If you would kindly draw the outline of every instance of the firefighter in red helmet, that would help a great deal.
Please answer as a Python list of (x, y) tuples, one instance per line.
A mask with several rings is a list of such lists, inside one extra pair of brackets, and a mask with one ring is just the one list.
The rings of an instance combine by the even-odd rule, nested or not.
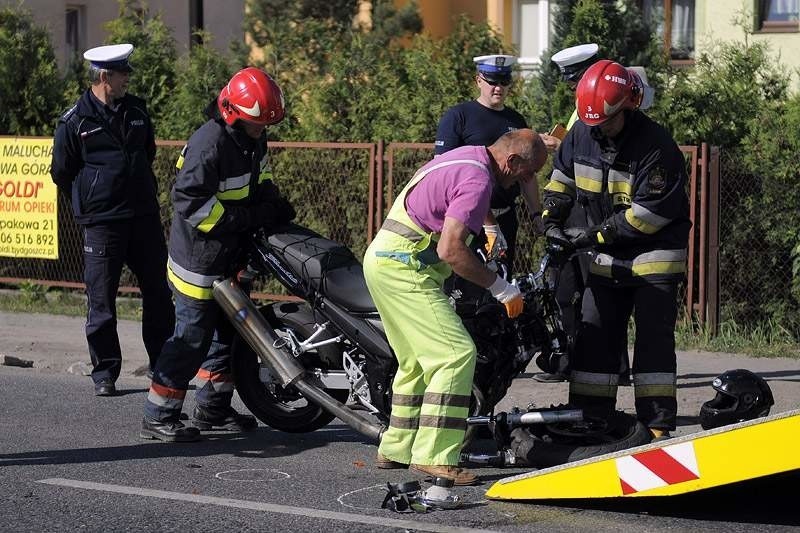
[[(667, 437), (676, 424), (676, 364), (674, 333), (678, 306), (677, 289), (684, 276), (690, 224), (686, 186), (687, 178), (684, 158), (669, 133), (639, 110), (647, 90), (638, 74), (610, 60), (602, 60), (589, 67), (576, 88), (576, 105), (580, 121), (568, 132), (555, 159), (553, 173), (545, 188), (543, 213), (547, 237), (570, 246), (593, 248), (595, 253), (585, 291), (570, 378), (570, 403), (591, 413), (602, 414), (615, 408), (619, 374), (618, 335), (624, 335), (631, 315), (636, 325), (633, 365), (635, 403), (638, 419), (650, 428), (654, 438)], [(578, 237), (567, 238), (562, 230), (565, 218), (575, 201), (585, 207), (589, 228)]]
[[(234, 331), (211, 295), (213, 282), (235, 272), (242, 266), (237, 260), (250, 234), (258, 228), (279, 226), (290, 221), (296, 213), (273, 184), (267, 160), (265, 127), (281, 122), (285, 115), (284, 95), (272, 78), (260, 69), (249, 67), (236, 73), (206, 110), (209, 120), (191, 136), (178, 161), (178, 172), (172, 194), (174, 211), (168, 249), (167, 275), (176, 303), (176, 325), (174, 334), (166, 343), (158, 360), (145, 406), (140, 437), (170, 442), (198, 440), (200, 429), (251, 430), (257, 425), (254, 417), (237, 413), (231, 406), (233, 389), (230, 349)], [(183, 401), (190, 381), (196, 375), (199, 381), (193, 418), (194, 427), (185, 426), (180, 419)]]

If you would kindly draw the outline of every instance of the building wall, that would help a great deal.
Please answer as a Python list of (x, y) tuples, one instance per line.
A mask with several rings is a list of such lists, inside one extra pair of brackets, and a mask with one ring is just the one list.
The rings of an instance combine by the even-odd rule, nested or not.
[[(743, 8), (753, 14), (756, 2), (752, 0), (698, 0), (696, 4), (697, 44), (697, 53), (702, 53), (710, 48), (712, 40), (721, 41), (744, 41), (745, 35), (743, 29), (735, 24), (733, 20)], [(746, 36), (749, 42), (768, 42), (773, 55), (779, 55), (781, 63), (787, 67), (785, 71), (791, 78), (793, 90), (800, 90), (800, 78), (797, 71), (800, 67), (800, 23), (796, 31), (783, 33), (756, 31)], [(752, 23), (752, 28), (756, 28), (755, 14)]]
[[(65, 33), (65, 14), (68, 7), (81, 6), (84, 14), (82, 32), (81, 47), (85, 49), (104, 44), (107, 34), (104, 25), (118, 17), (119, 5), (113, 0), (23, 0), (21, 4), (24, 9), (31, 11), (37, 24), (43, 25), (49, 29), (53, 43), (56, 57), (63, 69), (68, 60)], [(219, 51), (226, 51), (231, 40), (244, 40), (244, 31), (242, 27), (245, 0), (203, 0), (204, 26), (213, 36), (213, 44)], [(146, 0), (150, 14), (160, 13), (166, 25), (170, 27), (177, 42), (178, 53), (188, 52), (190, 39), (189, 0)], [(13, 7), (19, 5), (19, 0), (0, 0), (0, 5)]]

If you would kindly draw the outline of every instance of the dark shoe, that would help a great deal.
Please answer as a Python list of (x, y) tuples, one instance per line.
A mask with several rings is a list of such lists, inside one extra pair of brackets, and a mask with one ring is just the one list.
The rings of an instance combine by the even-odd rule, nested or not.
[(95, 396), (113, 396), (117, 395), (117, 391), (115, 385), (113, 381), (109, 379), (104, 379), (100, 381), (95, 383)]
[(238, 413), (231, 407), (217, 409), (204, 407), (197, 405), (193, 413), (193, 425), (201, 430), (209, 430), (214, 429), (238, 432), (244, 432), (253, 430), (258, 426), (255, 417)]
[(567, 381), (567, 377), (562, 374), (558, 373), (543, 373), (534, 374), (533, 379), (539, 382), (546, 383), (555, 383)]
[(146, 439), (155, 439), (167, 442), (191, 442), (200, 440), (200, 433), (198, 429), (193, 427), (188, 427), (179, 421), (175, 422), (161, 422), (149, 419), (145, 417), (142, 421), (142, 427), (140, 433), (140, 437)]
[(408, 469), (410, 465), (403, 463), (399, 462), (389, 459), (381, 454), (382, 453), (377, 453), (375, 462), (375, 466), (380, 469)]
[(440, 477), (452, 479), (455, 485), (460, 486), (475, 485), (479, 483), (480, 478), (466, 469), (450, 465), (430, 465), (410, 464), (411, 468), (432, 478)]

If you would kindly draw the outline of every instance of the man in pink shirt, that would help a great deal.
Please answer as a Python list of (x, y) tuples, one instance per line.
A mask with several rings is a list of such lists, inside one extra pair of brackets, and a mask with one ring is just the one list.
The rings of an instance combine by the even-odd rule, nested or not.
[(464, 146), (441, 155), (421, 168), (395, 201), (381, 229), (367, 250), (364, 259), (364, 271), (368, 287), (383, 322), (388, 340), (394, 351), (399, 367), (393, 383), (392, 411), (389, 427), (383, 435), (376, 463), (379, 468), (412, 468), (428, 475), (453, 479), (456, 485), (477, 484), (477, 476), (457, 466), (465, 431), (476, 352), (473, 342), (442, 290), (442, 283), (452, 272), (486, 289), (505, 306), (510, 318), (522, 312), (523, 300), (518, 288), (485, 267), (467, 246), (468, 240), (479, 232), (490, 206), (491, 192), (495, 183), (505, 188), (531, 180), (546, 161), (547, 153), (540, 136), (528, 128), (506, 133), (489, 147)]

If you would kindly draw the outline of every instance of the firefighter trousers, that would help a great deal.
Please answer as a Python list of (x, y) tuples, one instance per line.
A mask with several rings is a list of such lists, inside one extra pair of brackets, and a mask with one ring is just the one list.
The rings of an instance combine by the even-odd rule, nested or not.
[(234, 335), (234, 329), (217, 303), (212, 300), (197, 300), (174, 291), (176, 306), (176, 323), (174, 335), (166, 342), (157, 362), (154, 375), (145, 405), (145, 416), (152, 420), (163, 422), (178, 422), (190, 381), (197, 376), (196, 403), (204, 407), (223, 408), (230, 406), (234, 387), (231, 371), (231, 345)]
[(620, 336), (626, 334), (629, 318), (633, 315), (636, 331), (633, 360), (634, 392), (637, 417), (648, 428), (674, 430), (677, 407), (676, 398), (676, 362), (674, 332), (677, 315), (677, 283), (663, 283), (621, 287), (613, 286), (590, 275), (582, 306), (582, 319), (576, 342), (575, 355), (571, 369), (569, 396), (570, 404), (598, 414), (615, 409), (619, 372), (619, 356)]
[(383, 435), (378, 452), (392, 460), (407, 464), (442, 465), (457, 465), (466, 427), (476, 355), (475, 345), (442, 290), (442, 283), (450, 268), (443, 264), (427, 266), (417, 260), (416, 253), (419, 246), (396, 234), (381, 230), (367, 250), (364, 261), (364, 271), (367, 284), (383, 323), (387, 337), (398, 361), (398, 369), (393, 382), (392, 408), (389, 427)]

